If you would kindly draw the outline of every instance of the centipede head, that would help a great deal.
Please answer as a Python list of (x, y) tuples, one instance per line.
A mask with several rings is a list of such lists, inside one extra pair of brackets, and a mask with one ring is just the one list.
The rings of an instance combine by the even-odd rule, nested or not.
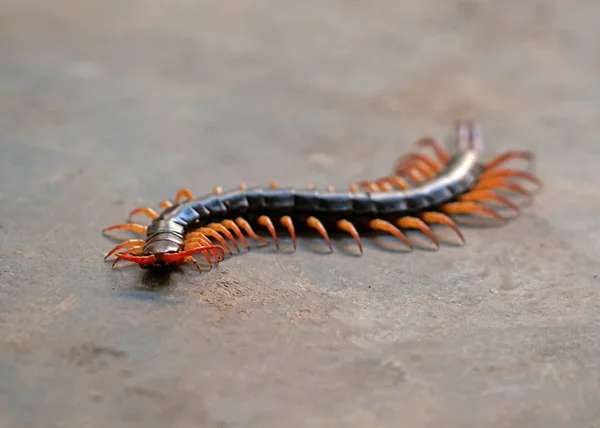
[(192, 255), (196, 253), (216, 250), (222, 253), (222, 260), (225, 256), (224, 250), (221, 246), (211, 245), (201, 246), (187, 250), (184, 250), (181, 245), (171, 241), (165, 240), (158, 241), (154, 241), (145, 246), (143, 251), (137, 254), (129, 253), (115, 253), (118, 260), (124, 260), (136, 263), (143, 269), (172, 266), (178, 266), (188, 261), (194, 261)]

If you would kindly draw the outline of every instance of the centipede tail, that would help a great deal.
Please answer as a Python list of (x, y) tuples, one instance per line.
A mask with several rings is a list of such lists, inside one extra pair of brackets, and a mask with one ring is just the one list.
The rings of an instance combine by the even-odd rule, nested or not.
[(190, 263), (202, 270), (194, 255), (201, 253), (211, 268), (225, 259), (226, 254), (233, 256), (233, 248), (240, 252), (237, 238), (249, 250), (249, 238), (268, 246), (270, 241), (254, 232), (255, 226), (272, 236), (274, 247), (281, 247), (277, 227), (288, 231), (295, 251), (297, 245), (296, 226), (316, 230), (333, 253), (333, 248), (328, 229), (332, 228), (349, 234), (355, 241), (362, 255), (361, 233), (370, 231), (390, 234), (412, 250), (414, 245), (404, 232), (415, 230), (425, 235), (438, 249), (440, 244), (432, 229), (432, 225), (441, 225), (453, 230), (464, 245), (465, 237), (452, 217), (465, 215), (487, 217), (505, 223), (509, 220), (500, 211), (508, 208), (518, 215), (522, 209), (508, 196), (519, 195), (532, 199), (534, 194), (521, 182), (528, 182), (541, 187), (543, 182), (531, 172), (505, 167), (512, 160), (532, 161), (535, 157), (528, 151), (510, 150), (485, 162), (480, 161), (483, 145), (481, 130), (470, 122), (458, 122), (456, 128), (456, 143), (451, 153), (432, 138), (423, 138), (416, 143), (416, 147), (433, 150), (431, 155), (416, 151), (399, 157), (393, 166), (391, 175), (372, 180), (363, 180), (351, 184), (348, 191), (338, 191), (331, 185), (320, 191), (311, 183), (303, 189), (285, 188), (272, 181), (265, 187), (250, 188), (242, 182), (233, 190), (225, 191), (219, 186), (197, 199), (188, 188), (178, 190), (173, 201), (166, 200), (160, 203), (161, 213), (147, 207), (131, 210), (130, 217), (144, 213), (152, 222), (147, 226), (135, 223), (124, 223), (108, 227), (103, 231), (126, 230), (145, 235), (145, 239), (128, 239), (115, 246), (104, 258), (115, 257), (113, 265), (122, 260), (135, 263), (143, 268)]

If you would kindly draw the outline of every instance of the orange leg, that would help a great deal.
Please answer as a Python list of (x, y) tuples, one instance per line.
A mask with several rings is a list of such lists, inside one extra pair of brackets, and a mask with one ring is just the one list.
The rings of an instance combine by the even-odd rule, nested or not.
[(174, 203), (175, 205), (179, 204), (182, 198), (186, 198), (186, 199), (190, 200), (194, 198), (193, 195), (189, 189), (185, 188), (178, 190)]
[(508, 190), (512, 192), (520, 194), (526, 197), (530, 200), (532, 199), (532, 194), (527, 190), (521, 186), (515, 183), (513, 183), (503, 178), (491, 178), (479, 182), (473, 187), (472, 191), (479, 190), (488, 190), (501, 189)]
[(224, 220), (220, 223), (227, 228), (233, 231), (236, 235), (242, 242), (245, 246), (246, 248), (250, 247), (246, 239), (241, 231), (234, 221), (227, 219), (229, 220)]
[[(197, 269), (199, 273), (201, 273), (201, 269), (198, 263), (195, 259), (195, 258), (191, 256), (188, 256), (183, 259), (184, 262), (190, 262), (194, 264)], [(208, 257), (206, 252), (203, 252), (204, 255), (210, 260)], [(212, 265), (211, 266), (212, 268)]]
[(245, 190), (247, 189), (247, 185), (245, 183), (241, 183), (238, 185), (238, 189), (241, 190)]
[(139, 208), (135, 209), (129, 213), (129, 218), (130, 218), (137, 214), (145, 214), (153, 220), (159, 217), (157, 213), (151, 208), (147, 207), (149, 208)]
[[(184, 251), (185, 251), (196, 248), (206, 246), (196, 242), (189, 242), (185, 244)], [(213, 264), (207, 251), (202, 252), (202, 253), (206, 259), (208, 264), (212, 269), (213, 265)], [(217, 262), (218, 263), (219, 262), (219, 258), (214, 249), (209, 251), (211, 252), (211, 253)], [(195, 259), (192, 257), (194, 261), (196, 266), (200, 273), (200, 269)]]
[(394, 189), (392, 185), (388, 182), (383, 180), (379, 180), (375, 182), (378, 187), (378, 190), (384, 192), (388, 192), (393, 190)]
[(165, 209), (172, 207), (173, 205), (170, 201), (166, 200), (164, 201), (163, 201), (159, 204), (160, 208), (164, 210)]
[(219, 195), (223, 193), (223, 190), (221, 186), (215, 186), (215, 188), (213, 190), (213, 194), (218, 195)]
[(508, 199), (504, 197), (497, 194), (490, 190), (479, 190), (477, 191), (472, 191), (462, 195), (458, 197), (459, 201), (470, 201), (477, 202), (494, 201), (514, 210), (518, 214), (520, 211), (519, 207), (514, 203)]
[(530, 162), (534, 160), (534, 154), (528, 151), (509, 151), (504, 153), (497, 156), (485, 164), (484, 169), (486, 171), (492, 170), (503, 164), (515, 159), (521, 159), (526, 160)]
[(321, 221), (319, 220), (315, 217), (312, 216), (307, 219), (307, 224), (308, 226), (317, 230), (325, 240), (331, 252), (333, 252), (332, 245), (330, 239), (326, 230)]
[(237, 217), (235, 221), (237, 225), (245, 231), (248, 235), (250, 237), (253, 239), (263, 242), (267, 245), (269, 245), (268, 241), (266, 239), (259, 236), (254, 232), (250, 225), (246, 220), (241, 217)]
[[(379, 190), (379, 186), (374, 182), (366, 181), (362, 181), (355, 184), (355, 185), (358, 190), (355, 191), (359, 191), (361, 187), (367, 191), (372, 192), (376, 192)], [(352, 187), (351, 190), (353, 189)]]
[(103, 230), (103, 232), (111, 231), (116, 230), (130, 230), (137, 233), (145, 235), (147, 231), (147, 226), (145, 226), (137, 224), (128, 223), (126, 224), (121, 224), (108, 227)]
[(430, 171), (433, 171), (435, 175), (440, 172), (444, 167), (430, 157), (424, 154), (420, 153), (410, 153), (399, 158), (396, 163), (398, 165), (404, 164), (406, 162), (415, 161), (419, 161), (426, 165)]
[(257, 219), (257, 223), (262, 226), (266, 227), (269, 231), (273, 238), (273, 240), (277, 248), (279, 248), (279, 243), (274, 226), (271, 220), (268, 216), (264, 215), (262, 215)]
[(287, 216), (283, 216), (280, 220), (280, 224), (288, 229), (289, 232), (292, 240), (294, 250), (296, 250), (296, 239), (295, 230), (291, 217)]
[(271, 181), (269, 184), (269, 188), (274, 189), (276, 189), (278, 186), (276, 182), (275, 181)]
[(442, 213), (434, 212), (426, 212), (421, 214), (422, 220), (427, 223), (435, 223), (444, 225), (452, 229), (459, 237), (464, 244), (466, 241), (460, 230), (456, 224), (451, 218), (446, 215)]
[(542, 187), (542, 181), (529, 172), (511, 169), (500, 169), (498, 170), (493, 170), (489, 172), (484, 172), (480, 180), (483, 181), (493, 178), (521, 178), (529, 181), (535, 184), (540, 187)]
[(147, 242), (144, 240), (139, 240), (133, 239), (131, 240), (127, 240), (116, 246), (105, 256), (104, 260), (108, 259), (109, 257), (117, 251), (123, 248), (130, 247), (143, 247), (143, 245)]
[(500, 214), (494, 210), (490, 208), (481, 205), (475, 202), (450, 202), (452, 203), (447, 203), (441, 206), (442, 211), (449, 215), (464, 214), (485, 214), (505, 223), (506, 219)]
[(206, 227), (202, 227), (198, 229), (198, 232), (202, 233), (207, 236), (211, 236), (218, 240), (229, 253), (231, 255), (233, 255), (232, 251), (230, 247), (222, 236), (216, 231), (210, 228)]
[(424, 233), (439, 249), (439, 242), (433, 234), (432, 230), (420, 219), (415, 217), (410, 217), (409, 216), (400, 218), (396, 221), (397, 225), (401, 228), (406, 228), (417, 229)]
[(401, 190), (409, 189), (409, 185), (407, 181), (401, 177), (397, 176), (393, 176), (389, 177), (385, 177), (380, 180), (385, 181), (391, 184), (397, 188)]
[(432, 148), (438, 159), (442, 164), (446, 165), (450, 160), (450, 156), (446, 150), (434, 139), (429, 137), (425, 137), (416, 142), (417, 146), (422, 147), (428, 147)]
[[(185, 245), (191, 244), (195, 244), (199, 243), (205, 246), (211, 246), (212, 244), (208, 237), (200, 232), (195, 231), (191, 233), (186, 236)], [(216, 250), (212, 249), (211, 253), (218, 262), (218, 256)]]
[(207, 227), (212, 229), (223, 234), (228, 239), (231, 241), (239, 253), (240, 251), (239, 247), (233, 236), (225, 226), (219, 223), (212, 223), (207, 225)]
[(337, 227), (342, 230), (348, 232), (355, 240), (359, 248), (361, 254), (363, 254), (363, 248), (360, 239), (359, 235), (355, 227), (350, 221), (344, 219), (337, 222)]
[(381, 219), (374, 219), (369, 222), (369, 226), (373, 229), (383, 231), (390, 233), (402, 241), (412, 250), (413, 246), (409, 239), (397, 228), (389, 222)]
[(435, 177), (435, 172), (430, 170), (426, 164), (419, 160), (411, 160), (413, 161), (408, 161), (401, 163), (397, 165), (395, 171), (396, 175), (402, 175), (406, 172), (413, 169), (415, 170), (422, 176), (426, 179), (431, 179)]

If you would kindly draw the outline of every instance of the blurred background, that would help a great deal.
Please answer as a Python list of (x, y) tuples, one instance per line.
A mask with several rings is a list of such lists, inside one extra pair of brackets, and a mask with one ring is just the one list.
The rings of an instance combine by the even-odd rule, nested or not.
[[(3, 0), (0, 9), (0, 427), (200, 426), (205, 427), (465, 427), (591, 427), (600, 424), (598, 297), (599, 161), (600, 46), (598, 42), (599, 2), (456, 0), (316, 1)], [(413, 142), (426, 134), (443, 139), (457, 118), (475, 118), (484, 128), (487, 157), (512, 149), (532, 150), (537, 156), (535, 170), (547, 186), (513, 223), (501, 228), (465, 230), (466, 247), (443, 245), (439, 251), (392, 252), (368, 243), (360, 260), (339, 249), (325, 256), (318, 242), (304, 242), (295, 254), (250, 253), (229, 260), (208, 275), (198, 276), (193, 267), (158, 281), (130, 266), (112, 270), (101, 258), (115, 244), (100, 233), (104, 227), (124, 221), (129, 210), (171, 198), (183, 186), (201, 195), (216, 186), (265, 185), (272, 179), (285, 186), (345, 187), (358, 180), (388, 175), (396, 157), (414, 149)]]

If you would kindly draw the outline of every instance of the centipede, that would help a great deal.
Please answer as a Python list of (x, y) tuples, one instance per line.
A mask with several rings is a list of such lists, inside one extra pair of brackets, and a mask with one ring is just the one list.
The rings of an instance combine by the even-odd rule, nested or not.
[[(432, 229), (432, 225), (441, 225), (453, 230), (463, 245), (466, 241), (455, 219), (456, 215), (481, 216), (504, 223), (509, 220), (500, 212), (503, 207), (519, 213), (522, 208), (509, 197), (517, 194), (531, 200), (534, 193), (525, 182), (541, 188), (543, 182), (530, 171), (505, 167), (509, 162), (519, 159), (533, 163), (534, 153), (523, 150), (508, 150), (486, 161), (482, 159), (484, 145), (481, 127), (470, 121), (455, 122), (453, 142), (449, 150), (432, 137), (422, 138), (416, 142), (417, 149), (397, 158), (389, 176), (352, 183), (347, 191), (337, 191), (331, 186), (321, 191), (312, 185), (302, 188), (279, 187), (274, 181), (263, 187), (249, 187), (244, 184), (226, 192), (219, 186), (201, 197), (195, 197), (187, 187), (179, 190), (173, 200), (165, 200), (159, 204), (160, 213), (149, 207), (136, 208), (129, 213), (129, 222), (106, 227), (102, 233), (125, 229), (138, 234), (141, 238), (122, 241), (106, 254), (105, 261), (114, 255), (113, 266), (120, 261), (132, 262), (144, 269), (193, 264), (200, 273), (202, 268), (194, 256), (203, 255), (210, 269), (236, 252), (241, 253), (240, 244), (250, 251), (249, 239), (260, 245), (280, 247), (280, 233), (286, 230), (296, 251), (298, 234), (303, 231), (317, 231), (332, 253), (333, 249), (329, 231), (333, 229), (351, 236), (363, 255), (362, 237), (367, 232), (393, 235), (412, 251), (413, 244), (406, 234), (409, 229), (420, 231), (439, 249), (440, 241)], [(145, 215), (151, 219), (149, 226), (130, 221), (137, 215)], [(271, 241), (257, 233), (258, 227)]]

